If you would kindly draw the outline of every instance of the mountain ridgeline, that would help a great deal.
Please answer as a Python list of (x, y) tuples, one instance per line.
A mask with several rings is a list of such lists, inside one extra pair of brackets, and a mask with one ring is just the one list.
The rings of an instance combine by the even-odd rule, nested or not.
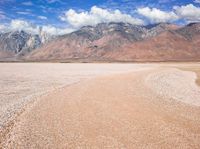
[(166, 23), (162, 23), (154, 25), (142, 26), (138, 26), (126, 23), (114, 23), (102, 23), (95, 26), (85, 26), (74, 32), (65, 35), (54, 37), (50, 41), (46, 42), (43, 40), (41, 35), (32, 35), (23, 31), (19, 31), (8, 33), (0, 34), (0, 58), (4, 60), (5, 58), (27, 61), (78, 61), (88, 62), (101, 61), (109, 62), (120, 61), (125, 62), (144, 61), (142, 62), (151, 61), (200, 61), (200, 23), (192, 23), (182, 27), (172, 24)]

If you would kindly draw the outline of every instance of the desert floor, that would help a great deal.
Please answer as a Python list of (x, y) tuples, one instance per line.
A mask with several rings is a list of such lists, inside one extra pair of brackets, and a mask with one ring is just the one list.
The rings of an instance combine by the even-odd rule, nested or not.
[(200, 63), (162, 63), (140, 64), (74, 64), (42, 63), (1, 63), (0, 84), (0, 148), (22, 148), (26, 149), (37, 148), (65, 148), (69, 149), (102, 148), (124, 148), (130, 149), (137, 148), (161, 148), (200, 149)]

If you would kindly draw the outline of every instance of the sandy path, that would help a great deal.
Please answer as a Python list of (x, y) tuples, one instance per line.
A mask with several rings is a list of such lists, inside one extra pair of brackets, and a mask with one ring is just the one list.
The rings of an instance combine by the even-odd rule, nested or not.
[(8, 148), (94, 148), (144, 148), (190, 148), (194, 149), (200, 148), (200, 111), (199, 107), (186, 104), (166, 99), (150, 89), (145, 80), (148, 75), (156, 70), (150, 71), (140, 71), (128, 74), (118, 75), (112, 75), (89, 80), (61, 89), (41, 98), (39, 102), (32, 106), (20, 116), (11, 133), (4, 144)]

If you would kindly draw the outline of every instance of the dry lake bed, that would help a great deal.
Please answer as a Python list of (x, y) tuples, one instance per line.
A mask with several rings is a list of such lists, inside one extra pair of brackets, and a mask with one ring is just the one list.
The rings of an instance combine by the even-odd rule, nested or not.
[(0, 63), (0, 148), (96, 148), (126, 148), (130, 149), (135, 148), (189, 148), (196, 149), (200, 148), (200, 83), (199, 79), (200, 73), (200, 63), (157, 63), (135, 64), (88, 64), (42, 63)]

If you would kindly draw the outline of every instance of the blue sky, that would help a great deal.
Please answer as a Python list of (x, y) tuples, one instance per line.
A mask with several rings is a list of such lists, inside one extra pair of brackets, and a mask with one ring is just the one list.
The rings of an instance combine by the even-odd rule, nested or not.
[[(74, 9), (78, 11), (85, 10), (89, 10), (92, 6), (97, 5), (103, 5), (108, 1), (104, 0), (95, 0), (97, 1), (89, 0), (39, 0), (32, 0), (28, 1), (24, 0), (1, 0), (0, 5), (0, 11), (6, 12), (5, 13), (6, 17), (3, 21), (8, 21), (11, 19), (23, 19), (28, 20), (34, 23), (43, 24), (52, 24), (58, 26), (62, 25), (65, 22), (63, 22), (59, 19), (59, 15), (60, 15), (65, 11), (69, 9)], [(38, 16), (44, 16), (48, 18), (47, 20), (45, 19), (39, 19)]]
[(95, 23), (105, 22), (110, 21), (119, 21), (131, 23), (138, 25), (143, 24), (155, 23), (164, 22), (172, 22), (182, 24), (190, 22), (200, 22), (200, 0), (114, 0), (72, 0), (0, 0), (0, 29), (4, 27), (1, 26), (8, 26), (14, 20), (23, 21), (40, 26), (49, 26), (57, 28), (67, 28), (74, 29), (86, 25), (95, 25)]

